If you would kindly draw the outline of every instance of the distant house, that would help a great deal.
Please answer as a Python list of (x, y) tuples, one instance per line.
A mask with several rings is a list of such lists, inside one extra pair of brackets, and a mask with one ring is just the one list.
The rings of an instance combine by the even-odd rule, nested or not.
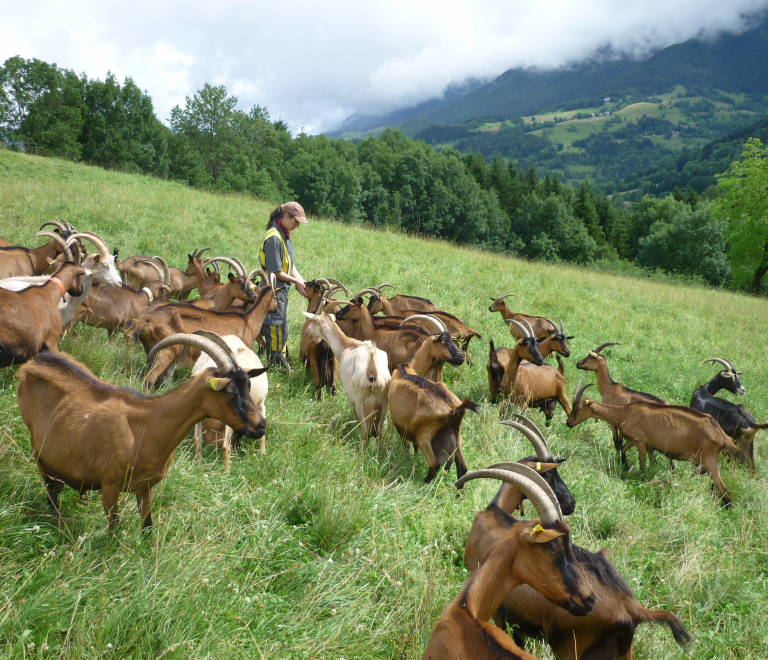
[(611, 99), (610, 97), (607, 97), (603, 99), (604, 104), (605, 103), (609, 103)]

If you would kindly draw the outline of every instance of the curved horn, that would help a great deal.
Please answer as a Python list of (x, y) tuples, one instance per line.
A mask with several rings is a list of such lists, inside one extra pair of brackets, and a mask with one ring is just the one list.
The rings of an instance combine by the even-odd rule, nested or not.
[[(214, 262), (211, 264), (215, 274), (220, 274), (220, 267), (218, 263), (219, 262)], [(207, 261), (206, 263), (205, 261), (204, 266), (207, 265)]]
[(68, 245), (64, 240), (61, 235), (54, 232), (44, 231), (40, 231), (35, 234), (36, 237), (42, 236), (46, 236), (51, 238), (57, 242), (61, 248), (64, 254), (67, 261), (74, 261), (74, 258), (70, 249)]
[(224, 351), (215, 343), (207, 338), (191, 334), (183, 333), (178, 333), (170, 336), (164, 339), (154, 346), (147, 356), (147, 364), (151, 364), (158, 353), (158, 352), (171, 345), (180, 344), (191, 346), (207, 353), (215, 362), (219, 371), (223, 374), (229, 373), (235, 366)]
[(82, 260), (82, 251), (81, 246), (77, 239), (70, 235), (70, 239), (67, 240), (67, 245), (73, 252), (73, 261), (79, 265), (81, 264)]
[(735, 372), (734, 367), (730, 363), (730, 362), (722, 358), (710, 358), (706, 360), (701, 364), (703, 365), (709, 362), (718, 363), (724, 366), (726, 370), (731, 372)]
[(589, 383), (581, 387), (581, 383), (583, 380), (583, 376), (578, 382), (576, 388), (574, 396), (574, 401), (573, 399), (574, 404), (580, 401), (585, 390), (594, 385), (594, 383)]
[(341, 305), (347, 305), (351, 304), (347, 301), (329, 300), (325, 299), (323, 300), (327, 301), (322, 304), (321, 313), (329, 314), (332, 310)]
[(158, 278), (164, 283), (164, 272), (161, 266), (155, 261), (148, 259), (139, 259), (134, 263), (143, 263), (152, 266), (158, 274)]
[(67, 226), (68, 230), (73, 232), (77, 232), (76, 228), (70, 222), (63, 219), (63, 218), (59, 217), (58, 220)]
[(217, 262), (221, 262), (226, 264), (239, 275), (246, 276), (245, 269), (241, 263), (234, 259), (218, 256), (220, 257), (215, 257), (205, 260), (204, 264), (207, 265), (212, 264)]
[(528, 321), (527, 319), (523, 319), (523, 322), (527, 325), (530, 335), (528, 336), (532, 337), (535, 337), (535, 334), (531, 325)]
[(437, 329), (437, 333), (441, 334), (446, 331), (445, 325), (436, 317), (432, 315), (416, 314), (418, 315), (413, 315), (404, 319), (399, 325), (402, 326), (404, 323), (413, 321), (416, 319), (423, 319), (428, 321), (432, 323), (435, 328)]
[(513, 296), (514, 298), (515, 294), (513, 293), (508, 293), (503, 293), (502, 295), (495, 299), (496, 300), (504, 300), (506, 297)]
[(531, 473), (537, 477), (542, 478), (534, 471), (520, 464), (515, 464), (521, 468), (525, 468), (528, 472), (516, 469), (508, 469), (490, 468), (467, 473), (456, 482), (456, 487), (462, 487), (467, 481), (484, 478), (498, 479), (515, 486), (528, 497), (539, 515), (542, 522), (546, 524), (553, 524), (562, 519), (558, 508), (553, 504), (548, 493), (538, 485)]
[(598, 353), (599, 353), (606, 347), (613, 345), (620, 345), (620, 343), (618, 342), (607, 342), (601, 344), (593, 350), (593, 352)]
[(162, 257), (158, 256), (154, 256), (153, 259), (158, 262), (161, 266), (163, 270), (163, 280), (166, 285), (169, 286), (171, 285), (171, 280), (170, 269), (166, 261)]
[(323, 286), (323, 290), (322, 297), (325, 298), (328, 294), (329, 296), (332, 288), (333, 288), (331, 283), (328, 279), (324, 278), (315, 278), (314, 282), (320, 282)]
[(380, 292), (375, 289), (371, 288), (365, 288), (350, 298), (350, 300), (356, 300), (363, 295), (367, 293), (378, 295), (380, 295)]
[(397, 288), (391, 283), (387, 281), (378, 284), (373, 287), (372, 288), (376, 290), (380, 293), (382, 288), (389, 287), (395, 289)]
[(508, 323), (513, 324), (519, 328), (523, 333), (524, 337), (530, 337), (531, 335), (527, 329), (520, 323), (517, 321), (513, 319), (506, 319), (504, 320)]
[(253, 277), (257, 275), (260, 277), (262, 286), (266, 286), (268, 284), (269, 278), (266, 272), (260, 268), (252, 270), (247, 279), (252, 281)]
[(559, 318), (560, 334), (565, 335), (564, 326), (561, 318), (560, 320)]
[(201, 249), (197, 249), (193, 252), (192, 256), (195, 258), (201, 258), (204, 253), (211, 250), (211, 248), (203, 248)]
[(246, 270), (242, 262), (238, 259), (234, 257), (231, 259), (236, 263), (237, 263), (239, 267), (242, 272), (241, 273), (244, 277), (246, 274)]
[(544, 439), (535, 431), (527, 426), (514, 421), (505, 420), (500, 422), (501, 424), (509, 426), (519, 431), (530, 441), (534, 448), (537, 458), (541, 461), (545, 461), (551, 457), (551, 453)]
[(275, 291), (276, 281), (276, 277), (275, 273), (270, 273), (269, 276), (269, 281), (271, 288), (273, 292)]
[(557, 333), (557, 325), (551, 319), (544, 317), (546, 321), (550, 323), (554, 328), (555, 329), (555, 333)]
[(197, 330), (192, 334), (207, 338), (216, 344), (223, 350), (234, 365), (237, 365), (237, 359), (232, 349), (221, 336), (214, 332), (205, 330)]
[[(529, 478), (538, 486), (542, 489), (556, 509), (559, 519), (563, 521), (563, 518), (557, 498), (551, 488), (542, 475), (531, 468), (518, 462), (502, 462), (490, 466), (485, 469), (498, 469), (507, 470)], [(535, 476), (531, 476), (532, 472)]]
[(102, 259), (107, 260), (110, 255), (110, 252), (108, 246), (102, 238), (93, 232), (80, 232), (78, 233), (72, 234), (70, 238), (78, 238), (86, 240), (93, 244)]
[(338, 280), (333, 278), (318, 278), (322, 281), (326, 281), (331, 283), (330, 284), (334, 285), (342, 290), (348, 295), (352, 292)]
[(53, 226), (59, 229), (62, 233), (65, 231), (70, 231), (68, 227), (61, 222), (57, 221), (46, 221), (40, 226), (39, 231), (41, 231), (47, 226)]

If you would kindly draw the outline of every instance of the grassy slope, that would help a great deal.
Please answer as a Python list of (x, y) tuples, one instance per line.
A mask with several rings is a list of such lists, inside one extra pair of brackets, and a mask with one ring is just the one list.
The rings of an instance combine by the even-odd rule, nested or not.
[[(110, 539), (97, 493), (84, 503), (71, 490), (64, 494), (62, 528), (46, 512), (43, 489), (29, 454), (28, 434), (15, 407), (15, 370), (0, 371), (0, 650), (17, 658), (30, 642), (51, 647), (44, 657), (291, 658), (419, 657), (436, 617), (468, 578), (462, 564), (463, 547), (474, 513), (490, 500), (496, 484), (473, 482), (457, 500), (450, 476), (424, 486), (425, 461), (402, 456), (395, 430), (389, 426), (381, 443), (362, 447), (344, 396), (313, 403), (309, 378), (297, 367), (292, 376), (270, 377), (266, 458), (255, 455), (250, 443), (227, 475), (213, 450), (195, 462), (187, 441), (179, 449), (167, 478), (156, 491), (155, 518), (160, 523), (151, 543), (142, 538), (134, 502), (125, 497), (123, 529)], [(759, 420), (768, 420), (767, 308), (765, 302), (728, 293), (660, 284), (517, 261), (477, 251), (324, 221), (314, 221), (294, 235), (298, 264), (305, 277), (336, 276), (354, 289), (388, 278), (403, 292), (427, 295), (484, 334), (473, 346), (475, 367), (447, 368), (447, 382), (458, 395), (484, 402), (479, 415), (467, 415), (463, 441), (470, 469), (529, 454), (526, 444), (498, 425), (498, 408), (488, 404), (484, 363), (488, 337), (505, 346), (510, 343), (500, 317), (487, 313), (488, 297), (511, 289), (518, 309), (562, 319), (575, 338), (566, 368), (570, 393), (578, 376), (574, 362), (600, 341), (622, 341), (608, 353), (615, 380), (687, 404), (693, 388), (715, 372), (700, 360), (722, 354), (744, 371), (745, 404)], [(667, 628), (644, 626), (636, 637), (634, 658), (766, 658), (768, 630), (764, 622), (768, 568), (768, 507), (765, 439), (757, 437), (757, 479), (721, 460), (723, 475), (737, 505), (732, 512), (719, 510), (705, 478), (692, 477), (692, 466), (680, 462), (674, 475), (662, 461), (648, 479), (619, 473), (606, 425), (589, 423), (569, 431), (560, 410), (552, 429), (552, 450), (571, 459), (561, 470), (579, 503), (570, 521), (575, 541), (592, 551), (604, 547), (641, 602), (678, 613), (695, 638), (689, 653), (677, 649)], [(184, 265), (186, 252), (204, 245), (253, 265), (269, 207), (245, 198), (214, 196), (159, 181), (0, 151), (0, 236), (35, 245), (34, 233), (42, 221), (60, 216), (101, 235), (124, 254), (163, 253), (173, 265)], [(82, 327), (61, 346), (110, 382), (140, 386), (144, 352)], [(297, 356), (302, 300), (291, 294), (292, 353)], [(532, 651), (549, 659), (548, 651), (535, 644)]]

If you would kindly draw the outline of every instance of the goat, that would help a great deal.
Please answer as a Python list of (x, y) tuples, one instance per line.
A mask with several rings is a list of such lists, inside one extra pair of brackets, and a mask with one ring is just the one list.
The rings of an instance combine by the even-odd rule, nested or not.
[[(67, 241), (72, 232), (66, 231), (59, 233), (44, 231), (40, 231), (35, 234), (36, 238), (44, 236), (53, 239), (39, 247), (32, 249), (21, 246), (0, 247), (0, 279), (4, 279), (21, 276), (30, 276), (41, 275), (49, 268), (50, 262), (54, 260), (59, 253), (66, 254), (66, 261), (72, 261), (73, 257), (67, 245)], [(42, 225), (53, 224), (49, 222)]]
[(143, 289), (136, 290), (124, 284), (121, 288), (106, 287), (95, 284), (76, 311), (71, 326), (81, 322), (92, 327), (106, 329), (110, 340), (117, 331), (126, 329), (141, 316), (155, 300), (166, 300), (170, 292), (169, 287), (160, 280), (154, 280), (149, 282)]
[[(138, 255), (127, 258), (117, 264), (117, 268), (123, 273), (125, 283), (138, 291), (157, 279), (163, 280), (147, 262), (151, 260), (147, 257)], [(168, 268), (170, 277), (171, 297), (184, 301), (197, 286), (197, 281), (189, 264), (186, 271), (176, 268)], [(200, 250), (195, 250), (193, 254), (188, 256), (190, 262), (195, 258), (201, 258), (204, 253), (211, 248), (204, 248)], [(163, 260), (158, 257), (154, 257), (159, 262)]]
[[(327, 342), (323, 339), (309, 334), (308, 329), (312, 322), (308, 317), (303, 324), (300, 341), (300, 357), (303, 363), (311, 372), (315, 385), (315, 400), (321, 400), (323, 386), (335, 397), (338, 377), (338, 361)], [(324, 278), (319, 278), (305, 283), (305, 289), (308, 300), (307, 312), (317, 313), (324, 298), (325, 293), (330, 291), (331, 285), (330, 281)]]
[[(196, 454), (199, 458), (202, 453), (202, 446), (203, 436), (207, 442), (222, 448), (225, 470), (229, 471), (233, 432), (232, 428), (215, 419), (207, 418), (195, 424), (194, 437)], [(207, 338), (217, 343), (233, 362), (246, 371), (262, 369), (263, 365), (256, 354), (237, 337), (233, 336), (220, 337), (214, 333), (198, 330), (193, 334)], [(266, 373), (262, 373), (250, 378), (249, 395), (259, 409), (261, 416), (266, 418), (265, 400), (268, 393), (268, 381)], [(206, 353), (202, 353), (196, 362), (191, 373), (191, 378), (215, 366), (214, 360)], [(259, 440), (261, 454), (266, 453), (265, 442), (265, 434)]]
[(730, 362), (722, 358), (708, 358), (702, 364), (710, 362), (719, 363), (726, 367), (709, 381), (695, 390), (692, 396), (690, 406), (696, 410), (709, 414), (715, 419), (726, 434), (735, 440), (740, 453), (736, 455), (738, 459), (746, 457), (751, 478), (755, 476), (753, 441), (758, 431), (767, 428), (768, 424), (759, 424), (751, 414), (742, 405), (738, 405), (720, 397), (713, 396), (722, 389), (742, 396), (746, 392), (738, 377), (742, 372), (736, 372)]
[(539, 345), (529, 324), (527, 328), (523, 324), (513, 320), (513, 324), (519, 325), (523, 336), (512, 349), (503, 349), (501, 361), (492, 339), (490, 342), (489, 362), (487, 368), (492, 400), (495, 404), (496, 397), (495, 393), (502, 392), (504, 400), (509, 395), (518, 378), (518, 374), (522, 367), (521, 361), (525, 360), (539, 368), (544, 364), (542, 355), (539, 349)]
[(264, 436), (266, 423), (258, 407), (249, 395), (249, 378), (257, 377), (264, 369), (243, 370), (214, 342), (204, 337), (183, 334), (169, 337), (158, 344), (150, 355), (150, 360), (161, 350), (175, 344), (191, 346), (210, 354), (216, 365), (162, 396), (152, 397), (112, 385), (95, 377), (85, 366), (66, 355), (41, 355), (19, 370), (18, 405), (23, 419), (30, 432), (32, 453), (44, 482), (50, 507), (59, 514), (58, 497), (65, 484), (80, 492), (101, 489), (103, 506), (111, 529), (118, 523), (118, 500), (120, 492), (135, 492), (144, 529), (151, 529), (151, 489), (163, 479), (172, 459), (172, 453), (198, 421), (211, 417), (254, 439)]
[[(439, 311), (432, 301), (421, 297), (402, 295), (398, 294), (387, 300), (390, 305), (401, 312), (408, 311), (408, 310), (420, 313), (427, 313)], [(373, 291), (369, 302), (368, 309), (372, 315), (381, 312), (390, 315), (383, 310), (384, 300), (380, 290), (386, 286), (393, 288), (395, 287), (390, 282), (384, 282), (372, 287)], [(350, 300), (355, 301), (355, 296)]]
[(422, 377), (435, 361), (431, 356), (432, 348), (444, 341), (443, 333), (433, 336), (419, 346), (407, 364), (399, 364), (391, 379), (389, 394), (390, 417), (406, 449), (408, 440), (423, 453), (428, 464), (427, 484), (431, 481), (442, 465), (447, 472), (455, 459), (457, 476), (462, 477), (467, 470), (462, 450), (460, 428), (467, 409), (477, 413), (477, 405), (469, 399), (462, 401), (441, 382), (434, 382)]
[(17, 292), (0, 289), (0, 367), (5, 367), (15, 363), (25, 362), (41, 351), (58, 352), (58, 340), (62, 331), (61, 316), (58, 310), (58, 303), (67, 293), (76, 296), (82, 293), (82, 276), (88, 272), (75, 263), (65, 262), (50, 279), (48, 283), (40, 286), (33, 286)]
[[(197, 308), (190, 305), (173, 304), (151, 309), (133, 324), (133, 341), (140, 341), (149, 355), (157, 343), (169, 336), (178, 333), (190, 334), (197, 330), (209, 330), (221, 336), (234, 335), (240, 338), (246, 346), (252, 346), (267, 313), (276, 309), (277, 305), (276, 291), (271, 285), (261, 289), (253, 306), (246, 313), (230, 312), (216, 312)], [(198, 356), (197, 351), (193, 349), (183, 351), (176, 347), (170, 347), (160, 354), (154, 366), (147, 376), (146, 381), (148, 388), (169, 381), (177, 368), (191, 368)]]
[[(597, 376), (597, 386), (603, 402), (614, 405), (622, 405), (642, 401), (665, 405), (669, 402), (650, 394), (630, 389), (612, 380), (607, 365), (607, 360), (601, 351), (608, 346), (621, 344), (617, 342), (605, 342), (588, 352), (588, 356), (577, 362), (577, 369), (595, 371)], [(618, 428), (611, 425), (613, 440), (616, 451), (620, 453), (622, 445), (622, 433)], [(626, 461), (622, 462), (626, 468)]]
[(627, 450), (632, 447), (637, 447), (641, 470), (645, 472), (645, 455), (649, 447), (673, 459), (690, 461), (709, 475), (715, 487), (720, 491), (722, 500), (726, 508), (731, 508), (731, 499), (719, 473), (718, 459), (720, 451), (724, 448), (739, 450), (711, 416), (686, 406), (672, 406), (642, 401), (621, 405), (613, 405), (582, 398), (583, 392), (594, 383), (581, 387), (582, 378), (577, 385), (572, 408), (566, 423), (569, 428), (573, 428), (588, 419), (599, 419), (620, 429), (626, 441), (621, 450), (624, 464)]
[[(490, 312), (499, 312), (507, 324), (511, 320), (515, 320), (519, 322), (526, 321), (532, 326), (536, 338), (543, 338), (550, 334), (557, 333), (557, 327), (552, 321), (543, 317), (524, 315), (526, 314), (512, 312), (508, 306), (504, 299), (515, 294), (511, 293), (504, 293), (497, 298), (490, 298), (493, 302), (489, 309)], [(510, 331), (516, 339), (522, 338), (518, 327), (510, 324)]]
[(523, 465), (508, 462), (503, 469), (495, 467), (466, 474), (456, 482), (461, 488), (467, 481), (482, 478), (496, 478), (512, 484), (527, 496), (540, 516), (540, 520), (516, 520), (499, 509), (500, 514), (509, 518), (509, 524), (458, 596), (447, 607), (432, 631), (422, 660), (495, 660), (501, 658), (536, 659), (523, 650), (501, 629), (488, 622), (499, 608), (507, 594), (519, 585), (526, 584), (576, 616), (584, 616), (592, 610), (595, 600), (584, 567), (576, 560), (570, 538), (570, 529), (563, 519), (554, 494), (539, 474)]
[[(394, 371), (397, 365), (409, 361), (419, 346), (430, 337), (430, 332), (416, 324), (417, 318), (404, 319), (384, 317), (374, 319), (361, 300), (355, 302), (336, 314), (337, 323), (346, 335), (361, 340), (371, 340), (388, 355), (390, 373)], [(443, 362), (447, 362), (458, 367), (465, 362), (465, 355), (457, 346), (441, 321), (430, 317), (435, 330), (440, 334), (440, 342), (433, 342), (443, 357), (436, 361), (430, 371), (424, 375), (433, 381), (442, 381)]]
[[(636, 601), (630, 589), (609, 561), (604, 551), (595, 554), (573, 544), (574, 557), (585, 570), (588, 583), (595, 595), (594, 608), (585, 616), (575, 616), (552, 602), (528, 585), (517, 586), (508, 593), (493, 616), (498, 626), (503, 630), (508, 626), (515, 628), (514, 641), (524, 649), (526, 636), (545, 639), (560, 660), (630, 660), (634, 633), (639, 624), (649, 622), (668, 623), (676, 641), (681, 644), (691, 639), (682, 623), (672, 614), (663, 610), (648, 610)], [(494, 546), (516, 524), (511, 515), (524, 495), (513, 485), (505, 481), (487, 508), (476, 515), (466, 544), (464, 560), (467, 569), (473, 573), (479, 569)], [(538, 473), (551, 485), (549, 477), (553, 471), (545, 471), (548, 464), (542, 461)], [(562, 500), (557, 490), (553, 489), (562, 508)], [(505, 464), (492, 466), (496, 469), (503, 468)], [(523, 433), (525, 427), (514, 425)]]
[(387, 411), (389, 389), (391, 378), (388, 368), (387, 355), (371, 341), (359, 341), (348, 337), (336, 326), (334, 315), (324, 313), (322, 306), (317, 314), (303, 312), (310, 322), (306, 332), (309, 336), (321, 338), (329, 345), (338, 362), (338, 370), (345, 393), (349, 402), (353, 407), (360, 423), (363, 440), (367, 440), (370, 435), (380, 438)]

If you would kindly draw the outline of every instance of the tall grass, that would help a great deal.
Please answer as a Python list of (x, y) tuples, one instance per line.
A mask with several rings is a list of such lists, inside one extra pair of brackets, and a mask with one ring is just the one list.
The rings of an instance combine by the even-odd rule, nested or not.
[[(122, 497), (123, 523), (116, 535), (108, 534), (98, 492), (85, 501), (65, 490), (60, 525), (47, 511), (43, 488), (30, 455), (28, 434), (15, 405), (15, 368), (0, 371), (0, 648), (7, 657), (126, 658), (418, 658), (440, 612), (464, 585), (463, 548), (475, 512), (488, 504), (497, 484), (473, 482), (458, 499), (448, 474), (425, 486), (426, 461), (404, 454), (391, 424), (380, 442), (362, 443), (344, 395), (314, 403), (311, 379), (297, 366), (292, 374), (270, 375), (266, 457), (249, 442), (225, 475), (220, 458), (210, 447), (197, 462), (187, 441), (180, 446), (166, 480), (157, 488), (153, 510), (157, 526), (151, 541), (142, 537), (134, 499)], [(527, 443), (498, 425), (499, 410), (487, 402), (486, 340), (511, 344), (500, 317), (488, 313), (489, 297), (510, 289), (516, 308), (564, 321), (574, 354), (565, 367), (571, 393), (578, 375), (574, 362), (603, 340), (623, 343), (606, 351), (614, 379), (678, 403), (689, 403), (692, 390), (715, 372), (701, 360), (723, 355), (744, 371), (745, 405), (761, 421), (768, 420), (767, 307), (763, 301), (734, 294), (518, 261), (473, 250), (325, 221), (313, 221), (293, 235), (298, 267), (306, 277), (335, 276), (353, 288), (388, 279), (402, 292), (428, 296), (483, 334), (471, 345), (475, 367), (446, 368), (446, 381), (455, 393), (482, 403), (478, 415), (468, 415), (462, 431), (469, 468), (529, 455)], [(551, 429), (552, 450), (569, 459), (561, 471), (579, 504), (570, 521), (575, 541), (592, 551), (604, 547), (643, 605), (668, 609), (680, 616), (694, 637), (687, 652), (676, 647), (667, 628), (641, 626), (635, 641), (635, 658), (768, 658), (768, 627), (764, 622), (768, 573), (768, 503), (765, 440), (757, 436), (757, 478), (749, 479), (745, 469), (721, 460), (721, 470), (735, 502), (733, 511), (721, 510), (706, 477), (694, 477), (690, 464), (678, 463), (674, 474), (663, 460), (642, 478), (633, 452), (630, 473), (620, 472), (606, 425), (588, 423), (569, 431), (559, 410)], [(244, 198), (206, 194), (156, 180), (0, 151), (0, 236), (30, 245), (40, 223), (61, 216), (83, 229), (98, 231), (121, 255), (162, 253), (173, 265), (184, 266), (187, 253), (201, 246), (255, 264), (269, 209), (266, 204)], [(109, 382), (139, 388), (145, 362), (142, 350), (82, 326), (60, 345)], [(302, 300), (292, 292), (290, 350), (297, 357)], [(553, 657), (540, 643), (528, 648), (541, 657)]]

